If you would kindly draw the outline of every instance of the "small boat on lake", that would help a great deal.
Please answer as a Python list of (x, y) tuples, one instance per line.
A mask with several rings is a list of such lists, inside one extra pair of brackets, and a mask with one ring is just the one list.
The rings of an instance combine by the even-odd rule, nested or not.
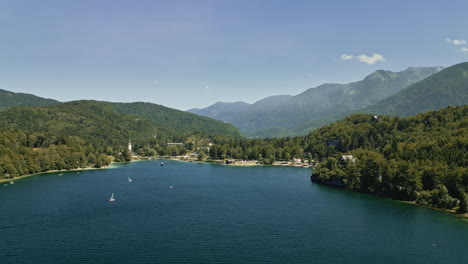
[(128, 177), (128, 181), (131, 182), (132, 182), (132, 179)]
[(13, 184), (14, 184), (14, 181), (11, 181), (8, 183)]
[(115, 201), (113, 193), (112, 192), (111, 198), (110, 196), (109, 202), (114, 202)]
[(164, 163), (162, 162), (161, 161), (160, 166), (164, 166)]

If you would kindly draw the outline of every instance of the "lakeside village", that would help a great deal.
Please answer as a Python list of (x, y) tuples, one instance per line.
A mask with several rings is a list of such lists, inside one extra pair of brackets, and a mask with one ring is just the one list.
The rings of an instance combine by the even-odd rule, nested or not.
[[(260, 166), (266, 164), (261, 160), (240, 160), (231, 158), (215, 159), (211, 159), (201, 152), (208, 152), (213, 145), (212, 143), (208, 143), (206, 147), (198, 147), (199, 152), (194, 151), (192, 152), (188, 152), (183, 155), (178, 155), (172, 156), (168, 155), (160, 156), (145, 156), (139, 155), (134, 152), (131, 141), (130, 139), (128, 145), (128, 150), (131, 155), (132, 160), (177, 160), (191, 162), (201, 162), (214, 163), (222, 165), (239, 166)], [(311, 160), (305, 159), (294, 158), (287, 161), (275, 161), (266, 165), (281, 166), (290, 166), (307, 168), (311, 168), (314, 164), (314, 160), (310, 159)], [(167, 143), (166, 147), (178, 147), (182, 148), (186, 145), (183, 143), (174, 143), (170, 142), (172, 143)]]

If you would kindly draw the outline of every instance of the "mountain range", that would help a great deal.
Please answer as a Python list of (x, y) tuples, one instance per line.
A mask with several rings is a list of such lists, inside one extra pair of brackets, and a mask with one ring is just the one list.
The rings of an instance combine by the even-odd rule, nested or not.
[(435, 110), (452, 105), (462, 106), (468, 103), (468, 62), (464, 62), (447, 68), (423, 80), (403, 89), (396, 93), (382, 100), (377, 103), (360, 110), (360, 112), (379, 114), (392, 115), (402, 117), (414, 115), (431, 110)]
[[(10, 181), (19, 176), (57, 170), (93, 167), (100, 168), (114, 162), (130, 161), (133, 155), (150, 158), (157, 156), (177, 156), (195, 152), (199, 161), (206, 158), (219, 159), (255, 160), (262, 164), (271, 164), (276, 161), (315, 160), (312, 181), (343, 186), (353, 190), (396, 199), (412, 201), (427, 206), (457, 210), (461, 213), (468, 211), (467, 160), (466, 132), (468, 121), (468, 61), (446, 68), (409, 68), (403, 72), (376, 71), (361, 81), (348, 84), (325, 84), (295, 96), (285, 95), (267, 97), (251, 105), (242, 102), (217, 104), (200, 112), (234, 120), (246, 120), (240, 127), (254, 128), (257, 123), (264, 126), (263, 133), (271, 135), (304, 131), (322, 122), (329, 122), (341, 115), (354, 114), (298, 137), (269, 139), (249, 139), (242, 136), (237, 128), (228, 123), (150, 103), (117, 103), (88, 100), (64, 102), (0, 90), (0, 179)], [(350, 154), (352, 162), (341, 164), (337, 157)], [(387, 114), (399, 116), (416, 115), (410, 117), (380, 116), (376, 119), (374, 114)], [(183, 146), (171, 144), (167, 142), (184, 142)], [(132, 144), (129, 149), (129, 138)]]
[[(344, 84), (324, 84), (307, 90), (297, 95), (280, 95), (270, 96), (251, 104), (243, 102), (218, 102), (206, 108), (200, 109), (192, 109), (186, 112), (150, 103), (117, 103), (93, 101), (76, 101), (63, 103), (52, 99), (42, 98), (34, 95), (0, 90), (0, 114), (4, 124), (13, 129), (16, 121), (12, 124), (8, 123), (8, 115), (28, 118), (24, 108), (34, 106), (38, 112), (57, 111), (68, 111), (72, 105), (93, 109), (105, 115), (120, 115), (151, 123), (152, 130), (160, 130), (166, 139), (171, 135), (187, 135), (200, 132), (216, 136), (241, 137), (241, 130), (246, 137), (271, 137), (292, 136), (306, 134), (312, 130), (350, 114), (359, 112), (400, 116), (407, 116), (452, 105), (463, 105), (468, 103), (468, 61), (444, 69), (440, 66), (436, 67), (411, 67), (399, 72), (380, 70), (374, 72), (360, 81)], [(84, 114), (79, 108), (74, 108), (75, 114)], [(40, 120), (48, 117), (31, 115)], [(87, 112), (88, 116), (96, 117)], [(15, 114), (19, 111), (24, 113)]]
[(327, 83), (307, 90), (295, 96), (287, 95), (270, 96), (247, 106), (243, 102), (229, 103), (220, 102), (203, 109), (191, 109), (187, 111), (231, 123), (240, 129), (245, 135), (253, 137), (270, 137), (291, 136), (305, 134), (313, 129), (336, 120), (354, 111), (376, 103), (425, 78), (440, 71), (444, 67), (438, 66), (436, 67), (410, 67), (403, 71), (397, 72), (379, 70), (374, 72), (362, 80), (346, 84)]

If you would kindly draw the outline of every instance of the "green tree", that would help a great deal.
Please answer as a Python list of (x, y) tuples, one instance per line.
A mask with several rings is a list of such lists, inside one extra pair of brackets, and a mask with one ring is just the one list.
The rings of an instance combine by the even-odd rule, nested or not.
[(464, 213), (468, 212), (468, 194), (464, 192), (462, 192), (459, 204), (459, 208), (457, 210), (458, 213)]

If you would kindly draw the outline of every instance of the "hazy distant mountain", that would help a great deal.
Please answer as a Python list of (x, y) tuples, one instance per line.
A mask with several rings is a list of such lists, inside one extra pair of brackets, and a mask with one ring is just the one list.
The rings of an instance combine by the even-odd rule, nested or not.
[[(295, 131), (297, 126), (303, 126), (307, 123), (313, 123), (323, 120), (336, 120), (339, 115), (373, 104), (399, 91), (404, 88), (425, 78), (441, 70), (443, 67), (411, 67), (403, 71), (397, 72), (379, 70), (369, 75), (360, 81), (346, 84), (324, 84), (317, 87), (309, 89), (302, 93), (295, 96), (275, 111), (276, 121), (272, 126), (278, 126), (282, 124), (286, 124)], [(309, 128), (314, 128), (319, 126), (312, 126)], [(322, 125), (323, 121), (318, 124)]]
[(11, 107), (16, 106), (42, 106), (60, 104), (60, 102), (52, 99), (48, 99), (36, 96), (31, 94), (21, 93), (16, 93), (0, 89), (0, 110)]
[(270, 96), (262, 99), (254, 103), (247, 109), (249, 112), (262, 111), (269, 110), (273, 109), (279, 105), (282, 105), (290, 100), (294, 96), (290, 95), (273, 95), (275, 96)]
[(227, 102), (218, 102), (208, 107), (200, 109), (196, 108), (190, 109), (186, 111), (188, 112), (208, 117), (227, 122), (228, 120), (232, 119), (233, 115), (235, 115), (247, 109), (250, 105), (250, 104), (240, 101), (231, 103)]
[(277, 95), (264, 98), (250, 105), (250, 104), (241, 101), (232, 103), (224, 102), (218, 102), (212, 105), (205, 108), (200, 109), (196, 108), (188, 110), (188, 112), (224, 121), (225, 122), (232, 122), (237, 119), (244, 114), (251, 114), (258, 115), (267, 110), (273, 109), (279, 105), (283, 104), (293, 97), (292, 95)]
[(463, 105), (468, 104), (468, 62), (464, 62), (447, 68), (425, 79), (410, 86), (387, 98), (373, 105), (365, 108), (360, 112), (380, 114), (402, 116), (408, 116), (431, 110), (435, 110), (452, 105)]
[(381, 70), (376, 71), (360, 81), (346, 84), (325, 84), (307, 90), (295, 96), (285, 95), (268, 97), (253, 104), (244, 110), (235, 114), (231, 112), (228, 118), (221, 119), (235, 125), (245, 134), (249, 136), (273, 137), (304, 134), (314, 128), (338, 119), (342, 114), (351, 113), (355, 110), (368, 106), (396, 93), (402, 89), (423, 79), (439, 71), (444, 67), (412, 67), (400, 72), (396, 72)]

